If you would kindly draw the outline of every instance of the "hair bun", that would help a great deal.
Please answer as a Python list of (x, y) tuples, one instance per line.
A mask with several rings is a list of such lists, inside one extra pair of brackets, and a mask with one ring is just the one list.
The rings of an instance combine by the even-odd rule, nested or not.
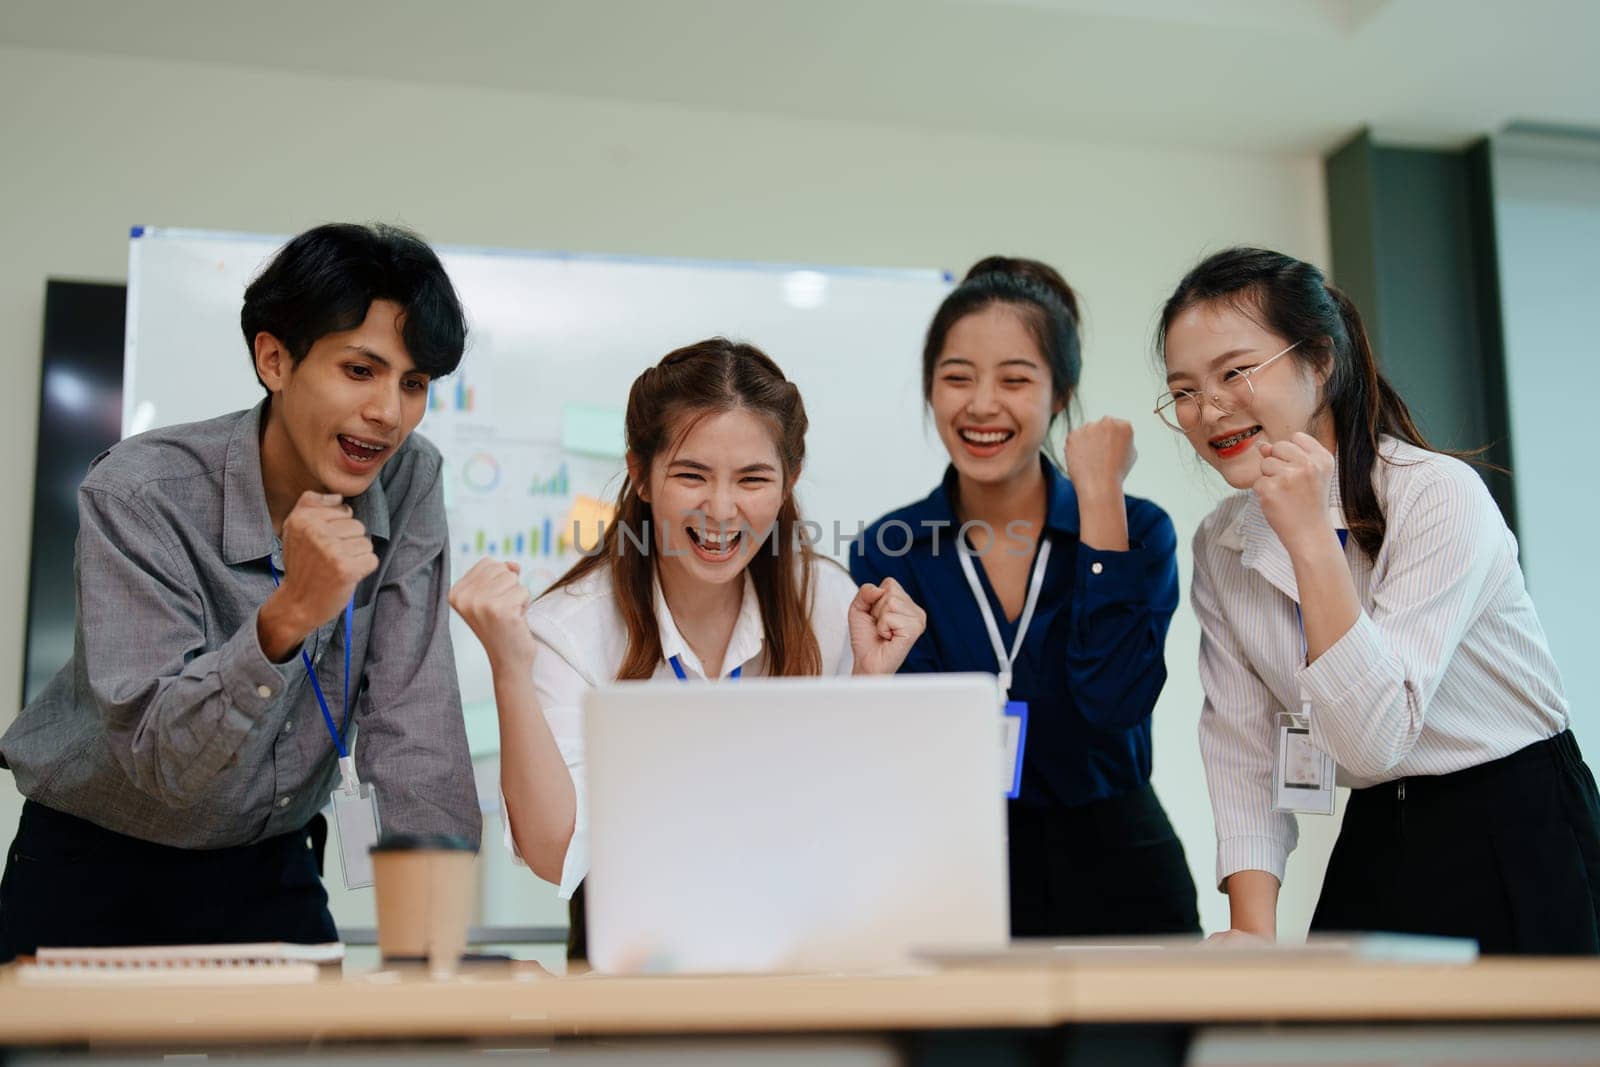
[(970, 268), (963, 279), (963, 284), (987, 275), (1000, 275), (1031, 282), (1047, 291), (1064, 304), (1075, 322), (1081, 321), (1076, 294), (1059, 272), (1044, 262), (1029, 258), (994, 255), (981, 259)]

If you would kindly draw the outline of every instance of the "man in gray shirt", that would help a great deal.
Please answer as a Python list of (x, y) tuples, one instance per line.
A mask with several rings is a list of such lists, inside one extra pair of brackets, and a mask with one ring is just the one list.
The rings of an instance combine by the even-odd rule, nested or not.
[(75, 655), (0, 740), (0, 757), (27, 799), (0, 885), (0, 960), (50, 946), (337, 939), (318, 871), (323, 808), (342, 780), (338, 749), (354, 750), (348, 767), (375, 787), (384, 831), (459, 836), (477, 847), (481, 826), (448, 628), (448, 556), (440, 453), (413, 430), (426, 411), (429, 381), (456, 369), (464, 348), (466, 321), (453, 288), (434, 252), (411, 233), (387, 227), (326, 225), (292, 239), (247, 289), (240, 322), (267, 398), (255, 409), (130, 437), (98, 458), (80, 487)]

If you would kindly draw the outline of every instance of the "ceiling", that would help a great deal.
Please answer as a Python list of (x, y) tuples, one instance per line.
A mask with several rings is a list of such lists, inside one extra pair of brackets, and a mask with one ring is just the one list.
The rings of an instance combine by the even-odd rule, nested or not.
[(225, 64), (557, 95), (1026, 138), (1205, 146), (1277, 153), (1323, 153), (1366, 125), (1387, 143), (1459, 146), (1515, 120), (1600, 130), (1600, 0), (791, 0), (171, 0), (5, 0), (0, 6), (0, 45)]

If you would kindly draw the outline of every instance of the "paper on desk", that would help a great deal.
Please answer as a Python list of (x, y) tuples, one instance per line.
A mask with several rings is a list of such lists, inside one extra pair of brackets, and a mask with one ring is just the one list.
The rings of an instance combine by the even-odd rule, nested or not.
[(309, 984), (319, 981), (320, 973), (317, 964), (298, 962), (282, 962), (268, 965), (128, 967), (87, 965), (83, 964), (59, 965), (24, 964), (17, 968), (17, 982), (26, 985), (67, 986), (178, 986), (211, 987), (218, 985), (276, 985)]
[(213, 966), (262, 963), (304, 962), (316, 964), (342, 962), (345, 952), (343, 942), (308, 944), (280, 942), (106, 947), (38, 947), (35, 961), (41, 965), (70, 965), (75, 964), (121, 966)]

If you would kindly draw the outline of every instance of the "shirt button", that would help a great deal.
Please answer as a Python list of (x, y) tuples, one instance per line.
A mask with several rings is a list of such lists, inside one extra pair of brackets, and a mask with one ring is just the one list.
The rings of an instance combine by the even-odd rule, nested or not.
[(278, 799), (277, 806), (281, 809), (286, 808), (291, 802), (291, 796), (283, 796)]
[(287, 721), (284, 726), (283, 731), (285, 735), (292, 733), (293, 727), (293, 721)]
[(256, 690), (259, 697), (264, 698), (269, 698), (273, 695), (273, 691), (268, 685), (259, 685)]
[(1103, 572), (1103, 564), (1100, 562), (1094, 562), (1091, 566), (1091, 573), (1098, 575)]

